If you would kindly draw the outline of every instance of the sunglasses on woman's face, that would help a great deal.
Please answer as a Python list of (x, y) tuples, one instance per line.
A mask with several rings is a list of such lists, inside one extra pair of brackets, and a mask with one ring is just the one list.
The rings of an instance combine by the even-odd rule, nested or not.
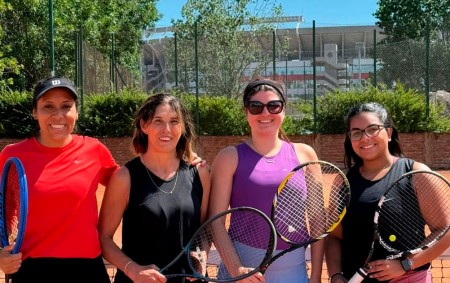
[(278, 114), (282, 112), (284, 107), (284, 102), (281, 100), (272, 100), (274, 101), (270, 101), (266, 104), (261, 103), (263, 102), (257, 101), (249, 101), (246, 106), (246, 107), (250, 113), (250, 114), (255, 115), (261, 114), (265, 108), (263, 107), (267, 107), (268, 112), (272, 114)]

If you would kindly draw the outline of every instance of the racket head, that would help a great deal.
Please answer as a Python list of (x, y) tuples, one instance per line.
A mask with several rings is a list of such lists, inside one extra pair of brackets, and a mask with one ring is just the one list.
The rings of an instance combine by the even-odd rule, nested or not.
[(375, 231), (378, 236), (380, 244), (387, 250), (393, 253), (389, 258), (398, 258), (410, 254), (414, 254), (433, 245), (446, 234), (450, 227), (450, 182), (443, 176), (433, 171), (421, 170), (414, 170), (403, 175), (392, 184), (389, 187), (380, 200), (374, 217)]
[[(186, 253), (188, 255), (188, 262), (193, 275), (182, 275), (178, 274), (166, 275), (167, 278), (176, 277), (180, 276), (197, 278), (205, 281), (220, 282), (234, 282), (250, 276), (263, 269), (267, 264), (271, 258), (276, 248), (276, 231), (269, 217), (257, 209), (249, 207), (237, 207), (220, 213), (210, 218), (197, 230), (186, 247)], [(244, 274), (240, 274), (236, 271), (236, 267), (243, 267), (247, 268)], [(221, 272), (218, 272), (219, 265), (221, 265)]]
[(20, 160), (15, 157), (10, 157), (5, 163), (3, 167), (0, 188), (0, 232), (1, 246), (4, 247), (15, 242), (15, 245), (11, 253), (18, 253), (21, 247), (24, 235), (28, 210), (28, 193), (26, 177), (24, 168)]
[(322, 160), (318, 160), (302, 164), (293, 169), (285, 178), (279, 186), (273, 201), (272, 214), (272, 220), (279, 236), (285, 241), (297, 246), (303, 246), (324, 238), (337, 227), (346, 213), (350, 200), (350, 186), (345, 174), (339, 168), (333, 164)]

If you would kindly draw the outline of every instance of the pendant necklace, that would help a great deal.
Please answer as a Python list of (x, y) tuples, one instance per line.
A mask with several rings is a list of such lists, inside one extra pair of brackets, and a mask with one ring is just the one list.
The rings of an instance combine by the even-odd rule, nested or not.
[(271, 159), (264, 157), (266, 156), (262, 156), (262, 157), (265, 161), (267, 163), (275, 163), (275, 162), (274, 158), (269, 158)]
[(170, 191), (165, 191), (160, 188), (155, 182), (151, 176), (151, 175), (147, 167), (145, 166), (144, 166), (146, 169), (148, 175), (151, 181), (156, 187), (157, 189), (163, 193), (171, 195), (176, 187), (178, 177), (179, 169), (177, 169), (175, 180), (175, 181), (174, 185)]

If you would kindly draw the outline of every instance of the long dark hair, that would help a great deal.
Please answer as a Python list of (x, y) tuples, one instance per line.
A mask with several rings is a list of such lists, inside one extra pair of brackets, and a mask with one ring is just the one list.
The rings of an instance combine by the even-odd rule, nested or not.
[(387, 111), (381, 104), (374, 102), (370, 102), (368, 103), (358, 104), (350, 109), (347, 114), (345, 118), (346, 128), (346, 136), (344, 144), (345, 151), (345, 155), (344, 160), (345, 164), (348, 169), (355, 165), (361, 166), (363, 164), (363, 160), (354, 152), (348, 132), (350, 131), (350, 123), (352, 118), (357, 115), (363, 113), (371, 113), (377, 116), (380, 120), (385, 128), (391, 128), (392, 132), (391, 139), (388, 144), (388, 149), (391, 155), (401, 157), (403, 157), (402, 149), (400, 143), (397, 129), (395, 127), (393, 121), (391, 117)]
[(178, 158), (189, 161), (193, 158), (194, 143), (196, 136), (193, 122), (190, 114), (186, 107), (182, 104), (180, 100), (174, 96), (167, 94), (160, 93), (160, 94), (153, 95), (148, 98), (139, 109), (136, 115), (134, 122), (135, 127), (132, 142), (133, 149), (136, 154), (141, 154), (147, 152), (148, 148), (148, 136), (142, 131), (140, 122), (142, 121), (145, 123), (151, 121), (154, 117), (156, 109), (160, 104), (167, 104), (175, 111), (182, 126), (182, 134), (176, 146), (176, 150)]

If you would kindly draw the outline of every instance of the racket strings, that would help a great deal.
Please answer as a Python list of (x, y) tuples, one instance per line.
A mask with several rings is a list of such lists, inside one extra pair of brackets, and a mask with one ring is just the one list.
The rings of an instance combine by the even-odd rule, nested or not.
[(294, 171), (277, 196), (275, 201), (274, 218), (274, 223), (281, 237), (291, 243), (304, 243), (312, 239), (322, 237), (335, 223), (339, 222), (342, 217), (342, 213), (348, 203), (349, 191), (349, 187), (345, 177), (338, 169), (330, 165), (313, 163), (300, 170)]
[(441, 238), (448, 231), (450, 224), (450, 188), (448, 182), (442, 177), (431, 172), (417, 172), (402, 179), (391, 187), (384, 197), (382, 202), (379, 207), (377, 228), (381, 244), (391, 251), (395, 252), (412, 250), (429, 246)]
[(5, 226), (9, 244), (12, 244), (17, 239), (19, 227), (20, 203), (20, 185), (18, 173), (16, 166), (11, 165), (9, 169), (6, 181), (5, 194)]
[[(208, 271), (207, 277), (213, 279), (222, 278), (233, 278), (239, 275), (243, 268), (252, 270), (256, 268), (261, 268), (270, 258), (275, 248), (275, 232), (273, 226), (268, 218), (256, 213), (251, 210), (238, 210), (217, 218), (204, 227), (202, 230), (198, 231), (191, 241), (189, 262), (191, 267), (194, 271), (204, 275), (205, 271)], [(221, 271), (216, 273), (217, 265), (221, 265)], [(207, 267), (212, 267), (211, 271)]]

